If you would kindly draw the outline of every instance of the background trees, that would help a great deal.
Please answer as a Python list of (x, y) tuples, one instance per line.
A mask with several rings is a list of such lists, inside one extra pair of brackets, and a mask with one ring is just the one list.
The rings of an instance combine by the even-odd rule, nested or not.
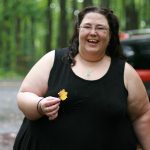
[(67, 47), (72, 31), (74, 20), (79, 10), (85, 7), (90, 5), (103, 6), (111, 8), (118, 17), (120, 22), (120, 30), (123, 31), (131, 29), (149, 28), (150, 26), (149, 10), (150, 2), (149, 0), (128, 0), (124, 1), (118, 0), (33, 0), (0, 0), (0, 77), (4, 73), (6, 76), (6, 73), (14, 73), (23, 74), (27, 72), (31, 67), (42, 55), (51, 50), (60, 47)]

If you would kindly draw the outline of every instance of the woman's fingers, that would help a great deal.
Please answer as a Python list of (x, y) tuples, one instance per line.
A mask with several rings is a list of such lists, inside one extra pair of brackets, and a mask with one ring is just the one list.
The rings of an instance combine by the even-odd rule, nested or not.
[(44, 114), (49, 117), (50, 121), (51, 120), (55, 119), (58, 115), (58, 112), (60, 103), (60, 99), (59, 98), (51, 97), (45, 97), (47, 98), (43, 98), (45, 99), (41, 101), (41, 109)]
[(58, 117), (58, 113), (57, 113), (54, 115), (49, 117), (49, 120), (53, 120)]
[(47, 112), (46, 114), (47, 116), (51, 116), (57, 113), (58, 113), (59, 107), (60, 106), (56, 107), (56, 108), (52, 110)]
[(58, 108), (59, 107), (59, 103), (52, 105), (48, 107), (45, 107), (45, 111), (46, 113), (51, 112)]
[(60, 99), (59, 98), (55, 98), (51, 97), (50, 98), (46, 98), (45, 101), (45, 107), (47, 107), (60, 103)]

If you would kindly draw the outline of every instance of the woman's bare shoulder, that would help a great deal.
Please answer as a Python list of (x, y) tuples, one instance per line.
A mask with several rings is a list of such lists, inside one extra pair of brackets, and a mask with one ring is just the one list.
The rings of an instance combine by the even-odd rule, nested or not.
[(125, 65), (125, 69), (124, 78), (126, 88), (128, 92), (128, 108), (130, 115), (132, 119), (133, 120), (134, 120), (140, 116), (146, 111), (148, 106), (149, 106), (149, 99), (144, 85), (140, 77), (136, 71), (130, 64), (126, 63)]
[(43, 96), (47, 90), (48, 86), (48, 80), (50, 73), (51, 70), (54, 62), (55, 56), (55, 50), (53, 50), (49, 52), (39, 59), (31, 69), (26, 76), (23, 81), (20, 89), (21, 91), (32, 92), (40, 96)]

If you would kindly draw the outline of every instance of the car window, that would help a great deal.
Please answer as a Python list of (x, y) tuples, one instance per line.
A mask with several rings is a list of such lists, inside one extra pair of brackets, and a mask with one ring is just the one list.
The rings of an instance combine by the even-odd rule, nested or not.
[(132, 40), (134, 41), (130, 40), (132, 41), (129, 40), (122, 42), (123, 54), (127, 57), (127, 61), (136, 69), (150, 69), (150, 40), (144, 39), (146, 40), (141, 40), (137, 39), (139, 40)]

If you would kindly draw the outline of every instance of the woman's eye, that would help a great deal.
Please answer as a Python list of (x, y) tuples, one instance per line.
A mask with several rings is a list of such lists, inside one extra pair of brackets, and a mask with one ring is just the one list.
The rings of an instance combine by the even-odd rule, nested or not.
[(96, 29), (100, 31), (104, 31), (108, 29), (107, 28), (101, 27), (97, 27)]
[(98, 30), (104, 30), (104, 28), (100, 27), (95, 28)]
[(84, 26), (85, 29), (90, 29), (92, 27), (88, 26)]

